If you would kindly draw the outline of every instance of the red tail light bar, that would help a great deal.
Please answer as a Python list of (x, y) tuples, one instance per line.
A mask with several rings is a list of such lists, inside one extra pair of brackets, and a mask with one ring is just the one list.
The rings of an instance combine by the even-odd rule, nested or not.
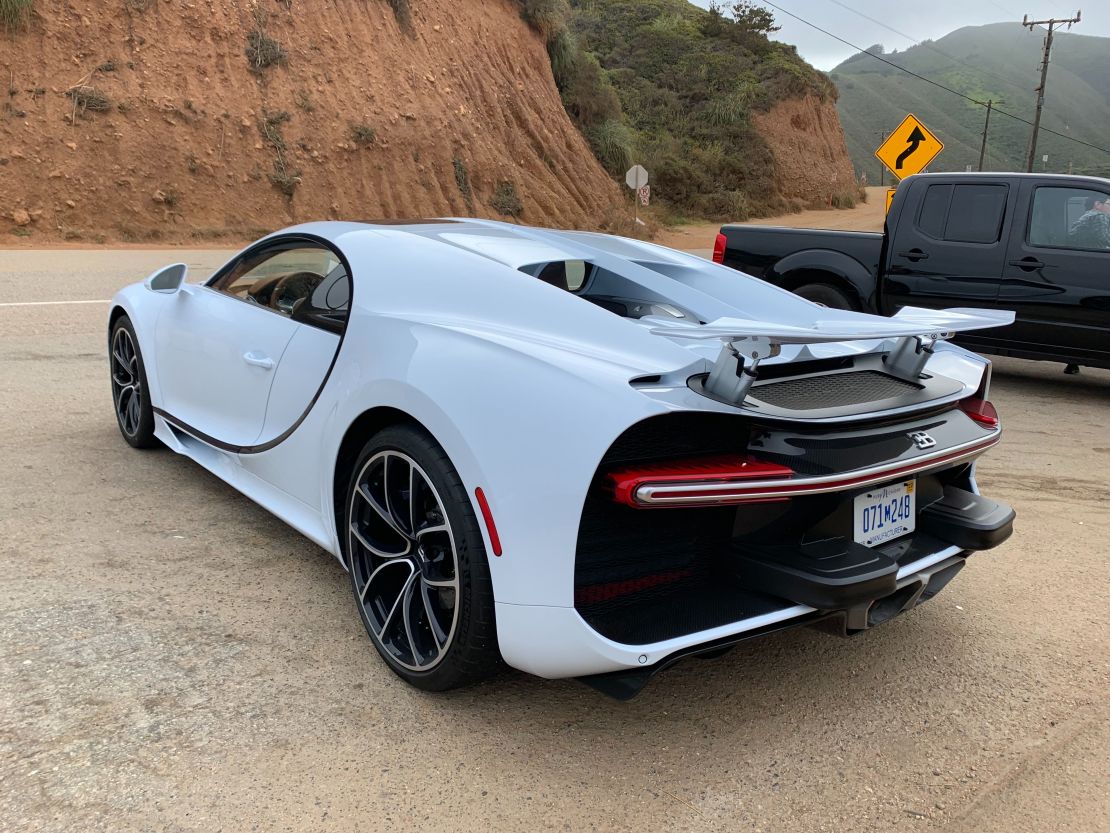
[(727, 246), (727, 237), (722, 233), (718, 233), (716, 237), (712, 255), (713, 262), (720, 264), (724, 264), (724, 257)]
[(784, 501), (797, 497), (855, 489), (965, 461), (977, 456), (999, 442), (1002, 433), (998, 431), (988, 437), (919, 456), (910, 461), (900, 461), (832, 475), (799, 477), (788, 467), (739, 455), (725, 455), (689, 459), (613, 471), (607, 475), (615, 501), (634, 508), (696, 507)]

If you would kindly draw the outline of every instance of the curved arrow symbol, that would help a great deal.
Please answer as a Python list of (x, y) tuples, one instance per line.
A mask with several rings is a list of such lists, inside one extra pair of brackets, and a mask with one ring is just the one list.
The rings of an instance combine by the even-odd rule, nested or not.
[(913, 130), (907, 138), (908, 147), (896, 158), (895, 169), (900, 170), (903, 166), (903, 162), (917, 150), (922, 142), (926, 140), (926, 136), (922, 132), (919, 127), (915, 126)]

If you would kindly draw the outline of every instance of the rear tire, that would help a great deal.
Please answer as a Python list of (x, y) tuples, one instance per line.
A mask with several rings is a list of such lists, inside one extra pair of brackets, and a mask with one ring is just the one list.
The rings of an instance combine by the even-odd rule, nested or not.
[(358, 456), (347, 491), (342, 532), (356, 606), (375, 648), (393, 671), (412, 686), (428, 691), (442, 691), (479, 682), (495, 673), (502, 665), (496, 638), (493, 591), (482, 535), (465, 488), (445, 452), (426, 432), (411, 426), (390, 426), (372, 437)]
[(794, 293), (805, 299), (822, 306), (834, 309), (854, 311), (858, 311), (858, 307), (849, 296), (840, 290), (827, 284), (808, 284), (795, 289)]
[(124, 314), (113, 324), (109, 339), (109, 360), (114, 412), (123, 438), (134, 448), (149, 449), (161, 445), (154, 434), (154, 416), (149, 397), (145, 367), (134, 328), (129, 318)]

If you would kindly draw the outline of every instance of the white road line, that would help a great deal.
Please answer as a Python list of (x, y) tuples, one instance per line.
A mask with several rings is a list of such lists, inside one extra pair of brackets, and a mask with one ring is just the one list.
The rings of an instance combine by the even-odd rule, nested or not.
[(14, 307), (37, 306), (60, 305), (100, 304), (109, 304), (110, 300), (67, 300), (65, 301), (44, 301), (22, 302), (0, 302), (0, 307)]

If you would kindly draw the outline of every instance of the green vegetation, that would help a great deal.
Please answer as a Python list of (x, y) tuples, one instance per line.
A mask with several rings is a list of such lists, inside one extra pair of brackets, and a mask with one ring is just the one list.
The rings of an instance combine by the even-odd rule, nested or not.
[(515, 218), (520, 216), (523, 211), (523, 204), (517, 192), (515, 185), (510, 181), (501, 181), (497, 186), (490, 203), (491, 207), (502, 215)]
[(468, 170), (462, 159), (456, 156), (453, 160), (454, 173), (456, 184), (460, 193), (463, 196), (468, 212), (473, 213), (473, 195)]
[(269, 111), (265, 109), (259, 127), (260, 131), (275, 153), (272, 172), (269, 177), (271, 184), (291, 200), (301, 181), (301, 171), (290, 167), (287, 160), (287, 146), (282, 133), (282, 126), (292, 118), (288, 111)]
[(652, 174), (653, 190), (671, 212), (714, 219), (735, 219), (787, 209), (776, 195), (771, 152), (751, 123), (751, 113), (767, 110), (780, 99), (814, 93), (826, 101), (837, 93), (826, 77), (803, 62), (792, 47), (770, 41), (767, 36), (776, 29), (772, 15), (762, 7), (743, 0), (702, 9), (684, 0), (569, 0), (519, 0), (524, 18), (546, 38), (553, 72), (565, 106), (605, 168), (619, 179), (633, 162), (643, 164)]
[[(908, 113), (915, 113), (946, 145), (929, 169), (936, 171), (963, 171), (967, 165), (977, 168), (986, 109), (943, 91), (861, 52), (845, 61), (831, 73), (840, 90), (838, 106), (851, 157), (858, 171), (865, 172), (872, 184), (879, 184), (880, 165), (873, 155), (883, 132), (893, 130)], [(878, 44), (866, 51), (881, 54), (885, 59), (985, 103), (989, 98), (1002, 110), (1032, 121), (1043, 34), (1030, 32), (1014, 22), (960, 29), (934, 42), (886, 55)], [(1060, 32), (1055, 38), (1042, 126), (1103, 147), (1109, 146), (1107, 128), (1110, 123), (1110, 39)], [(1039, 135), (1035, 169), (1110, 176), (1110, 155), (1044, 132)], [(985, 166), (986, 170), (1024, 170), (1031, 125), (995, 113), (991, 118)], [(1046, 167), (1041, 159), (1043, 154), (1050, 156)]]
[(387, 0), (394, 13), (395, 17), (403, 30), (408, 31), (411, 29), (412, 21), (411, 7), (410, 0)]
[(259, 27), (248, 33), (245, 53), (252, 72), (261, 75), (267, 68), (277, 65), (285, 65), (287, 57), (283, 47), (278, 41), (272, 38)]
[(0, 25), (9, 30), (14, 30), (24, 26), (29, 22), (34, 0), (0, 0)]
[(376, 137), (376, 133), (374, 129), (366, 124), (361, 123), (359, 124), (354, 124), (350, 126), (350, 136), (352, 141), (357, 145), (363, 147), (370, 147), (375, 143)]

